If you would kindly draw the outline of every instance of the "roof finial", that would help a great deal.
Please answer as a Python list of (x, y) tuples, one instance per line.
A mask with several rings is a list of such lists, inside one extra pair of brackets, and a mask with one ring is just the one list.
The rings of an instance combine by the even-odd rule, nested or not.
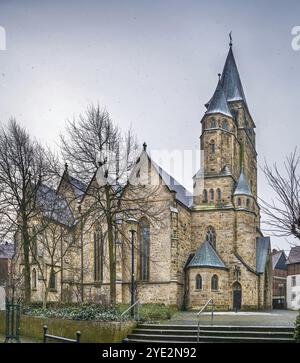
[(230, 31), (229, 36), (230, 41), (229, 46), (232, 47), (232, 43), (233, 45), (232, 40), (232, 31)]
[(143, 144), (143, 151), (146, 151), (147, 149), (147, 145), (145, 141)]
[(219, 80), (220, 82), (221, 77), (221, 73), (218, 73)]
[(65, 166), (65, 171), (69, 170), (68, 169), (68, 163), (66, 161)]

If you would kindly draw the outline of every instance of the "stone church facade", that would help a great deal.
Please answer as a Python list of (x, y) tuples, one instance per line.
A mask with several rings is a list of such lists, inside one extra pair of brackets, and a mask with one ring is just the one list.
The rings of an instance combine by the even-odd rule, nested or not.
[[(272, 274), (270, 254), (270, 238), (263, 236), (260, 227), (260, 212), (257, 200), (257, 155), (255, 143), (255, 124), (250, 114), (231, 45), (214, 94), (206, 105), (207, 109), (201, 120), (200, 148), (203, 153), (203, 164), (200, 171), (193, 178), (194, 192), (190, 193), (152, 160), (145, 147), (135, 165), (132, 175), (139, 177), (144, 167), (159, 179), (159, 203), (164, 206), (161, 222), (152, 223), (144, 216), (139, 216), (136, 237), (136, 298), (142, 303), (163, 303), (186, 309), (199, 309), (211, 298), (217, 308), (225, 310), (240, 309), (259, 309), (271, 307), (272, 295)], [(65, 264), (79, 265), (81, 261), (84, 265), (83, 287), (85, 300), (102, 302), (109, 296), (108, 249), (106, 241), (99, 240), (91, 224), (82, 231), (84, 243), (82, 260), (80, 248), (75, 246), (63, 259)], [(123, 242), (120, 236), (116, 241), (116, 286), (118, 303), (130, 303), (131, 269), (131, 252), (130, 245)], [(53, 279), (53, 288), (49, 293), (49, 300), (63, 300), (66, 292), (69, 300), (79, 301), (78, 282), (80, 278), (77, 273), (70, 274), (62, 269)], [(78, 217), (78, 204), (73, 200), (79, 200), (84, 210), (84, 191), (86, 186), (70, 176), (67, 167), (56, 192), (67, 201), (76, 221)], [(33, 300), (42, 300), (43, 285), (37, 280), (34, 284)], [(129, 226), (123, 225), (123, 235), (130, 235)], [(78, 225), (72, 232), (78, 237)]]

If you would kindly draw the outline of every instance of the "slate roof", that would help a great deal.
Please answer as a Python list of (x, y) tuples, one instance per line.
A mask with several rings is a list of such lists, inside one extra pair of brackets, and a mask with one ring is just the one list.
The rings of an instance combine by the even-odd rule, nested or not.
[(11, 259), (13, 257), (14, 253), (14, 244), (10, 243), (3, 243), (5, 244), (0, 244), (0, 259)]
[(44, 216), (64, 225), (68, 226), (72, 226), (75, 220), (72, 212), (66, 200), (61, 197), (55, 190), (41, 183), (37, 191), (37, 205), (41, 210)]
[(221, 84), (225, 94), (225, 96), (228, 102), (233, 101), (243, 100), (247, 105), (245, 95), (243, 89), (239, 74), (232, 50), (232, 47), (230, 47), (225, 63), (221, 78)]
[[(242, 85), (235, 59), (233, 54), (232, 47), (230, 47), (224, 66), (220, 81), (221, 88), (224, 95), (225, 101), (228, 109), (230, 109), (228, 103), (232, 101), (243, 101), (247, 105), (246, 99)], [(213, 103), (214, 95), (205, 106), (209, 109), (211, 106), (212, 101)], [(225, 110), (226, 106), (221, 107)], [(221, 104), (223, 105), (223, 99)], [(231, 116), (231, 112), (229, 110), (230, 114)]]
[(292, 247), (289, 254), (287, 263), (290, 264), (296, 263), (300, 263), (300, 246), (294, 246), (296, 247)]
[(75, 195), (77, 199), (81, 199), (86, 191), (87, 187), (87, 185), (81, 181), (74, 177), (69, 175), (69, 181), (74, 191)]
[(193, 197), (192, 193), (191, 193), (183, 186), (171, 176), (157, 164), (152, 160), (150, 159), (153, 165), (170, 191), (172, 191), (176, 192), (176, 199), (181, 202), (181, 203), (187, 207), (189, 207), (192, 205)]
[(264, 273), (268, 255), (269, 255), (270, 247), (270, 237), (257, 237), (256, 240), (256, 272), (259, 273)]
[(228, 106), (224, 92), (221, 84), (220, 81), (219, 81), (216, 89), (209, 103), (208, 108), (206, 112), (206, 114), (222, 113), (223, 114), (232, 117), (232, 115)]
[(208, 241), (205, 241), (201, 246), (196, 252), (194, 256), (191, 260), (188, 265), (188, 267), (209, 267), (222, 268), (226, 268), (225, 264), (224, 263), (218, 255), (215, 250)]
[(246, 176), (245, 176), (243, 168), (242, 168), (238, 182), (234, 192), (234, 195), (247, 195), (252, 196), (252, 193), (247, 180)]
[(287, 270), (287, 258), (284, 251), (278, 251), (272, 253), (272, 266), (273, 270), (276, 269)]

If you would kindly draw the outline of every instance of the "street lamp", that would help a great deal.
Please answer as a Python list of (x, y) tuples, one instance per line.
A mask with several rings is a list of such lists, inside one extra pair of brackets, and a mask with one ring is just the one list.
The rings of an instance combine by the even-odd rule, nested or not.
[[(137, 226), (138, 222), (135, 218), (132, 217), (128, 218), (127, 223), (128, 223), (130, 228), (129, 230), (131, 233), (131, 306), (133, 306), (135, 302), (135, 254), (134, 247), (135, 249), (134, 242), (134, 235), (137, 231)], [(134, 310), (132, 307), (131, 311), (131, 315), (134, 319)]]

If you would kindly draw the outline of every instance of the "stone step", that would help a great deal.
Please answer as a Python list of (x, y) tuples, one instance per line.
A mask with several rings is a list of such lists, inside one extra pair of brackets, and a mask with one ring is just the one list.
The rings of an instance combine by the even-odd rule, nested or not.
[[(202, 342), (213, 342), (217, 343), (221, 342), (232, 343), (294, 343), (295, 341), (294, 339), (290, 338), (263, 337), (245, 337), (237, 336), (239, 337), (219, 336), (204, 336), (202, 335), (199, 340)], [(169, 335), (148, 335), (146, 336), (142, 334), (130, 334), (128, 337), (128, 342), (136, 342), (159, 343), (197, 343), (197, 336)]]
[[(287, 332), (285, 331), (241, 331), (235, 330), (231, 331), (219, 330), (207, 330), (205, 331), (200, 329), (200, 335), (211, 336), (238, 336), (261, 337), (270, 337), (270, 336), (278, 338), (293, 338), (294, 332), (292, 331)], [(197, 336), (197, 329), (188, 330), (174, 329), (164, 329), (166, 330), (158, 329), (147, 329), (137, 328), (133, 330), (132, 334), (153, 335), (174, 335)]]

